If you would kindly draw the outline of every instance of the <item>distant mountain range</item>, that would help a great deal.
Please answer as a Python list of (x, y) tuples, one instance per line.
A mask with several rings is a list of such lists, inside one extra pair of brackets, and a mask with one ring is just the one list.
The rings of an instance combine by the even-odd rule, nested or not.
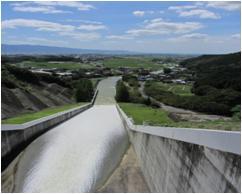
[(102, 50), (82, 49), (75, 48), (57, 47), (51, 46), (31, 45), (15, 45), (1, 44), (2, 54), (9, 54), (7, 55), (14, 54), (21, 54), (30, 55), (37, 54), (35, 55), (48, 54), (58, 55), (61, 54), (108, 54), (113, 55), (113, 54), (117, 55), (132, 54), (141, 54), (137, 52), (126, 51), (118, 50)]

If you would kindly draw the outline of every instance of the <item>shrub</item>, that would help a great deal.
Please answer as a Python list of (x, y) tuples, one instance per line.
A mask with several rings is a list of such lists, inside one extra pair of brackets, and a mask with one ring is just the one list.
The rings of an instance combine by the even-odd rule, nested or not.
[(163, 70), (165, 74), (167, 74), (171, 73), (172, 70), (169, 68), (164, 68), (164, 70)]
[(241, 120), (241, 105), (237, 105), (231, 109), (231, 111), (233, 114), (233, 119), (236, 120)]
[(150, 84), (149, 86), (145, 85), (145, 90), (146, 94), (161, 102), (168, 105), (192, 110), (205, 113), (212, 114), (225, 115), (229, 116), (231, 115), (230, 106), (226, 104), (224, 104), (222, 100), (221, 103), (217, 98), (217, 101), (211, 97), (207, 96), (180, 96), (168, 91), (165, 91), (160, 88)]
[(27, 82), (34, 84), (39, 84), (39, 80), (37, 76), (33, 73), (28, 70), (23, 68), (19, 68), (11, 65), (6, 65), (6, 68), (9, 72), (10, 73), (14, 75), (17, 79)]
[(64, 87), (69, 87), (69, 88), (71, 87), (69, 83), (64, 81), (64, 80), (54, 75), (42, 74), (36, 73), (36, 77), (37, 75), (39, 79), (40, 80), (44, 82), (51, 83), (55, 83)]
[(75, 95), (77, 103), (78, 102), (87, 102), (91, 100), (94, 93), (93, 88), (92, 82), (90, 80), (86, 79), (81, 79), (79, 83), (77, 84), (76, 95)]
[(121, 102), (129, 102), (130, 98), (128, 89), (124, 84), (122, 81), (118, 81), (116, 87), (116, 95), (115, 97), (116, 101)]

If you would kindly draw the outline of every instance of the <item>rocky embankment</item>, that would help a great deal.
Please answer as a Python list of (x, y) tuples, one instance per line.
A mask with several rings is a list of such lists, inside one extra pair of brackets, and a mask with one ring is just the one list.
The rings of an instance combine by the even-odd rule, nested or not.
[(4, 119), (12, 117), (17, 115), (21, 113), (33, 112), (38, 111), (42, 109), (50, 107), (63, 105), (69, 103), (73, 103), (74, 99), (72, 98), (73, 94), (72, 90), (59, 85), (55, 83), (44, 83), (44, 82), (39, 85), (35, 85), (31, 84), (26, 88), (15, 88), (11, 89), (3, 85), (1, 91), (2, 89), (1, 99), (2, 97), (1, 107), (2, 105), (2, 114), (1, 118)]

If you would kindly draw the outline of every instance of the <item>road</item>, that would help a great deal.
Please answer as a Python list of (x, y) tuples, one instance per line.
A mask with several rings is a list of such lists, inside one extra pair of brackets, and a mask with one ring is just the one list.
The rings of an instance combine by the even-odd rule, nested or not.
[[(181, 119), (195, 122), (202, 121), (207, 121), (212, 120), (210, 121), (216, 120), (220, 120), (218, 119), (225, 120), (230, 120), (230, 118), (228, 117), (217, 115), (209, 115), (192, 111), (167, 105), (154, 99), (155, 98), (150, 97), (151, 101), (155, 102), (161, 108), (166, 111), (175, 115), (178, 115)], [(140, 85), (139, 90), (139, 91), (144, 98), (148, 98), (144, 91), (144, 86), (145, 82), (139, 82)]]
[(38, 138), (27, 147), (15, 163), (13, 168), (5, 171), (3, 177), (8, 180), (8, 185), (3, 185), (6, 191), (8, 187), (10, 192), (93, 192), (103, 185), (107, 179), (120, 162), (128, 146), (128, 136), (115, 106), (115, 102), (114, 98), (115, 92), (115, 83), (119, 78), (113, 77), (101, 81), (98, 87), (99, 92), (95, 106), (88, 110), (59, 125)]

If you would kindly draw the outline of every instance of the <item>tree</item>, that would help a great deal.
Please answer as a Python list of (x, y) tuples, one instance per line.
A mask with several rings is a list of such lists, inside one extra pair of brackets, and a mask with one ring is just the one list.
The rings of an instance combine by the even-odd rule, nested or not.
[(164, 70), (163, 70), (165, 74), (167, 74), (171, 73), (171, 69), (169, 68), (164, 68)]
[(87, 79), (81, 79), (79, 83), (77, 84), (76, 95), (75, 95), (76, 97), (76, 101), (79, 102), (87, 102), (91, 100), (94, 93), (93, 86), (91, 81)]
[(237, 105), (231, 109), (231, 111), (233, 114), (233, 119), (235, 120), (239, 120), (237, 121), (241, 120), (241, 105)]
[(116, 94), (115, 99), (119, 102), (129, 102), (129, 93), (127, 88), (122, 81), (118, 81), (117, 85), (116, 86)]

